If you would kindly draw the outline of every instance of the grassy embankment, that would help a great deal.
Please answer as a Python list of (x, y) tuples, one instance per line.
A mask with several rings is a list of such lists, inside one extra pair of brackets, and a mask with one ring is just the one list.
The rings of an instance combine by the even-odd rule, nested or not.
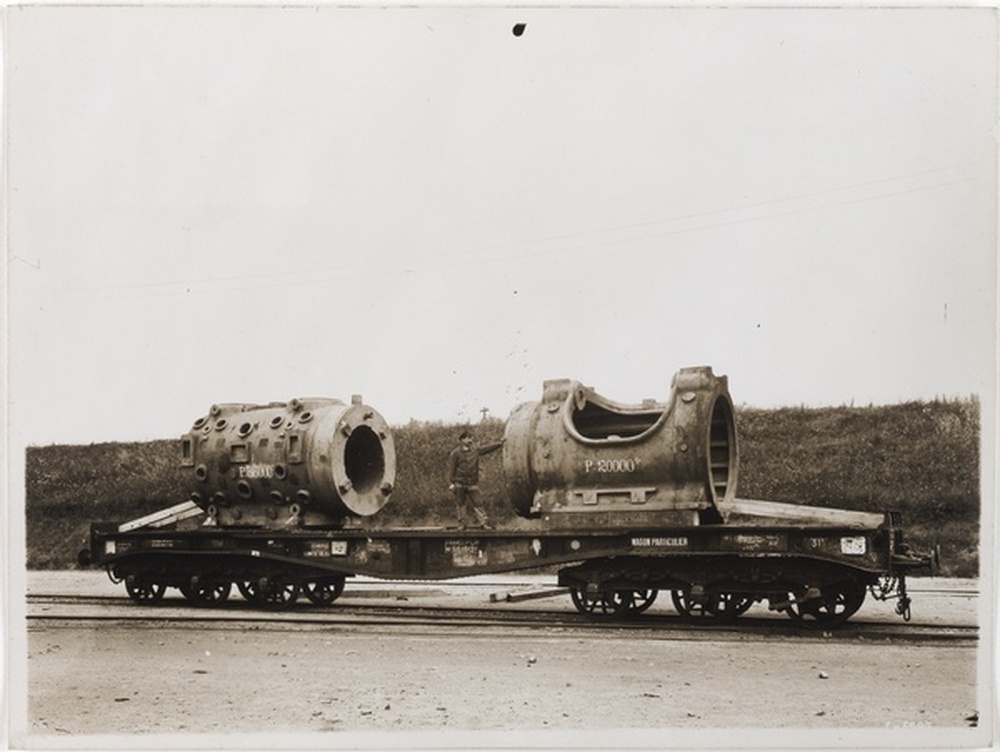
[[(924, 549), (936, 542), (942, 545), (942, 574), (957, 576), (977, 575), (980, 513), (979, 466), (979, 404), (974, 400), (940, 400), (873, 407), (790, 408), (773, 410), (737, 409), (740, 450), (739, 496), (870, 511), (901, 510), (907, 539), (915, 548)], [(178, 465), (178, 441), (166, 440), (143, 443), (32, 447), (27, 451), (26, 508), (28, 567), (43, 569), (75, 567), (76, 552), (84, 546), (90, 521), (125, 521), (185, 500), (185, 482)], [(444, 460), (455, 442), (460, 426), (415, 422), (393, 429), (397, 458), (396, 490), (390, 503), (372, 521), (381, 525), (432, 524), (453, 518), (454, 511), (444, 481)], [(482, 489), (484, 505), (498, 526), (515, 524), (515, 517), (504, 497), (500, 454), (484, 457)], [(477, 427), (482, 442), (501, 436), (504, 424), (493, 421)]]

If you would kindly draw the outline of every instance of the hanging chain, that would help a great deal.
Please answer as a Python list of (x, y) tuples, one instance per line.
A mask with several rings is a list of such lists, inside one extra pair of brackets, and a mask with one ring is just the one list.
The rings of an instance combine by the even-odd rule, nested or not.
[(898, 601), (895, 609), (897, 614), (902, 615), (905, 621), (909, 622), (911, 618), (911, 611), (910, 609), (911, 601), (906, 592), (906, 587), (905, 576), (901, 575), (899, 579), (898, 594)]
[(903, 617), (906, 622), (911, 620), (911, 600), (907, 594), (905, 576), (901, 575), (897, 577), (889, 575), (882, 575), (877, 582), (869, 585), (869, 590), (873, 598), (884, 602), (894, 596), (898, 600), (894, 611)]

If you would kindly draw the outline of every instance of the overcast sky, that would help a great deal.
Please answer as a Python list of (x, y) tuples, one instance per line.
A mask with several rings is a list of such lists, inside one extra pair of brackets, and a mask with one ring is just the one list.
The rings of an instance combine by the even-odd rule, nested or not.
[(417, 420), (477, 421), (482, 407), (504, 419), (518, 402), (539, 399), (545, 378), (577, 378), (620, 403), (668, 398), (671, 376), (683, 366), (708, 365), (728, 376), (735, 403), (757, 406), (867, 404), (977, 394), (992, 404), (996, 350), (996, 15), (991, 9), (492, 9), (11, 7), (7, 21), (9, 413), (14, 444), (79, 443), (177, 437), (214, 402), (263, 402), (300, 396), (363, 397), (394, 425)]

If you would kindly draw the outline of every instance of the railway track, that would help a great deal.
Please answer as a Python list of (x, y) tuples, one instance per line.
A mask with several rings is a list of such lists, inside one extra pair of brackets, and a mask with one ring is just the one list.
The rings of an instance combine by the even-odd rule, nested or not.
[[(889, 641), (969, 644), (978, 640), (978, 627), (959, 622), (878, 620), (858, 616), (833, 630), (806, 630), (785, 617), (757, 607), (730, 624), (691, 624), (666, 606), (629, 618), (606, 621), (592, 619), (568, 609), (566, 605), (493, 603), (480, 605), (446, 603), (445, 591), (426, 586), (416, 589), (396, 586), (356, 591), (326, 608), (300, 603), (281, 611), (262, 610), (237, 597), (216, 606), (193, 606), (178, 595), (151, 606), (137, 605), (126, 597), (106, 595), (28, 594), (27, 615), (29, 630), (62, 624), (119, 624), (132, 627), (185, 625), (204, 629), (273, 630), (348, 630), (377, 628), (388, 631), (437, 631), (456, 630), (469, 635), (477, 631), (490, 636), (499, 628), (507, 634), (521, 630), (530, 635), (543, 631), (555, 634), (591, 634), (603, 631), (610, 635), (643, 639), (727, 640), (739, 641), (775, 639), (855, 641)], [(975, 597), (976, 591), (947, 590), (948, 597)]]

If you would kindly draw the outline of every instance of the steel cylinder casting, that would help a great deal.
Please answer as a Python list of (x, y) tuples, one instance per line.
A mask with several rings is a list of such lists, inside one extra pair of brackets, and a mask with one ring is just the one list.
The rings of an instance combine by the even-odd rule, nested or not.
[(190, 498), (208, 513), (208, 520), (219, 524), (267, 526), (329, 524), (354, 516), (373, 516), (389, 500), (395, 478), (396, 462), (392, 435), (383, 417), (355, 395), (350, 405), (336, 399), (312, 398), (265, 404), (215, 404), (181, 439), (181, 465), (189, 474)]
[(513, 409), (506, 426), (503, 463), (508, 495), (519, 516), (548, 520), (551, 525), (602, 526), (614, 520), (614, 526), (656, 524), (711, 524), (725, 521), (725, 505), (735, 497), (738, 459), (734, 414), (726, 377), (714, 375), (708, 366), (681, 369), (674, 377), (668, 402), (647, 400), (637, 405), (617, 404), (576, 381), (565, 379), (544, 382), (542, 401), (521, 404)]

